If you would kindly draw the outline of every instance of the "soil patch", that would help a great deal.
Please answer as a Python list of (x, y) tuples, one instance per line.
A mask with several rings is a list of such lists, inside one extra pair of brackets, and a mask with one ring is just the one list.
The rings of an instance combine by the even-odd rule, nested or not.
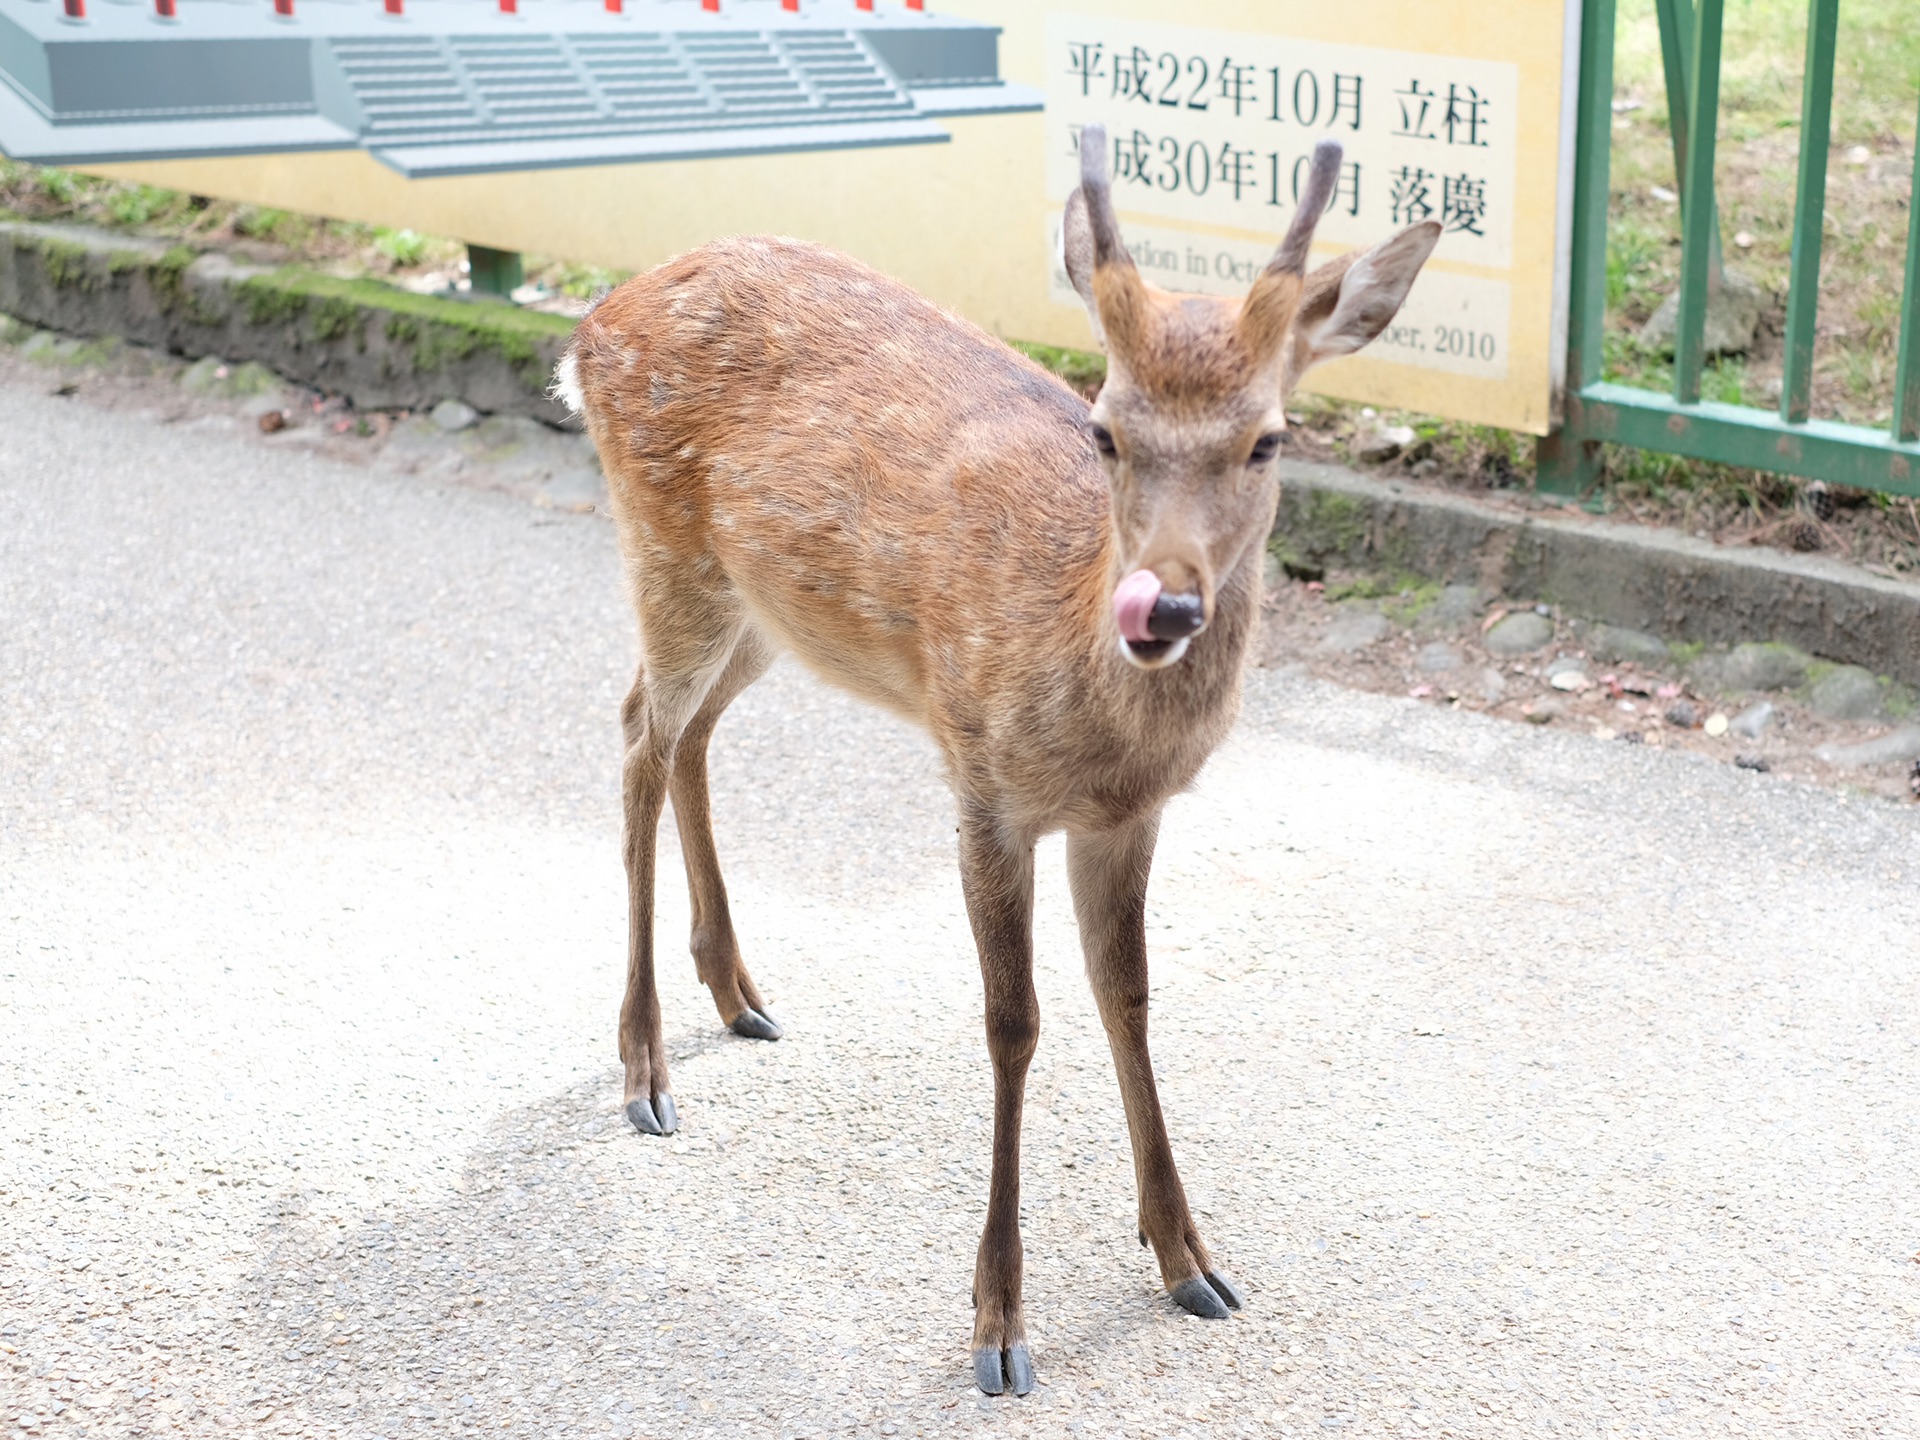
[(1879, 698), (1864, 697), (1858, 708), (1873, 718), (1841, 720), (1815, 707), (1845, 709), (1848, 686), (1861, 672), (1822, 663), (1779, 646), (1754, 645), (1720, 653), (1582, 622), (1551, 607), (1517, 605), (1465, 587), (1386, 587), (1377, 577), (1334, 571), (1323, 584), (1273, 577), (1265, 598), (1263, 667), (1290, 667), (1352, 688), (1411, 697), (1425, 704), (1481, 712), (1516, 723), (1582, 731), (1603, 742), (1653, 746), (1752, 771), (1773, 783), (1807, 782), (1889, 800), (1912, 801), (1920, 743), (1911, 693), (1868, 677)]

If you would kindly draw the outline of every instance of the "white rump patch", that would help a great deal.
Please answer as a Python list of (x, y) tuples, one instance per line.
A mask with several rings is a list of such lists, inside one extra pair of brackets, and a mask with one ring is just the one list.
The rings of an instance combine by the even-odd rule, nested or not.
[(584, 413), (585, 399), (579, 380), (577, 356), (569, 350), (559, 361), (548, 393), (567, 407), (573, 414), (580, 415)]

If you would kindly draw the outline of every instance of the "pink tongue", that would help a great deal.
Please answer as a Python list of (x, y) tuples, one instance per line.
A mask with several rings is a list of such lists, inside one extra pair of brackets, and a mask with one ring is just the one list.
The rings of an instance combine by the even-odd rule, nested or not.
[(1163, 588), (1152, 570), (1141, 569), (1122, 580), (1113, 595), (1115, 617), (1122, 637), (1132, 642), (1147, 642), (1154, 639), (1148, 627), (1148, 618)]

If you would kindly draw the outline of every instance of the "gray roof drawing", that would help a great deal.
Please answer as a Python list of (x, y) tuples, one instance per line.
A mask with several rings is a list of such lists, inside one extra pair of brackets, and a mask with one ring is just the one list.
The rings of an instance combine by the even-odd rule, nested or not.
[(294, 17), (276, 16), (271, 0), (174, 0), (178, 18), (161, 18), (154, 0), (85, 0), (85, 19), (68, 19), (61, 0), (0, 0), (0, 150), (18, 159), (57, 164), (361, 147), (407, 177), (944, 141), (939, 117), (1041, 109), (1041, 92), (999, 79), (997, 27), (902, 9), (859, 10), (853, 0), (803, 0), (796, 14), (776, 0), (724, 0), (717, 15), (693, 0), (624, 0), (623, 13), (609, 13), (602, 0), (521, 0), (520, 14), (503, 14), (491, 0), (404, 0), (404, 14), (387, 15), (378, 0), (296, 0)]

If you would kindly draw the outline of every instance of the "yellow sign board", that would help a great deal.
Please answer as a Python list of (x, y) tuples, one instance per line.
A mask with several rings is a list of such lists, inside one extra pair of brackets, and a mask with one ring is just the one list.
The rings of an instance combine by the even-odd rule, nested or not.
[[(1415, 220), (1440, 220), (1444, 237), (1391, 330), (1366, 351), (1314, 371), (1308, 386), (1324, 393), (1543, 434), (1551, 427), (1562, 377), (1573, 101), (1579, 0), (1516, 0), (1472, 6), (1414, 0), (1189, 0), (1177, 8), (1144, 0), (932, 0), (933, 15), (1000, 26), (999, 75), (1045, 99), (1039, 111), (942, 115), (949, 141), (406, 179), (362, 150), (137, 163), (91, 169), (204, 194), (455, 236), (473, 242), (637, 270), (722, 234), (765, 230), (816, 239), (853, 253), (1007, 337), (1086, 348), (1092, 336), (1058, 259), (1060, 213), (1078, 177), (1081, 127), (1106, 125), (1123, 234), (1144, 275), (1162, 288), (1221, 294), (1244, 290), (1288, 223), (1307, 154), (1329, 134), (1346, 147), (1341, 181), (1316, 238), (1316, 260), (1374, 241)], [(721, 0), (744, 26), (771, 0)]]

